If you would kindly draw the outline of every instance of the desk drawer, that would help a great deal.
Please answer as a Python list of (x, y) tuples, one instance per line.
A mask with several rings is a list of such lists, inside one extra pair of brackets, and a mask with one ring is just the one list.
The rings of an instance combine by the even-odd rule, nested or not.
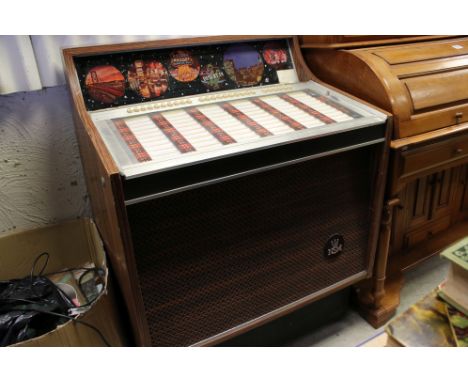
[(454, 162), (462, 158), (468, 158), (468, 135), (449, 139), (439, 142), (427, 145), (402, 153), (402, 159), (403, 163), (402, 168), (402, 176), (408, 176), (415, 173), (449, 163)]
[(449, 228), (450, 226), (450, 216), (446, 216), (431, 222), (420, 228), (413, 230), (405, 235), (405, 247), (410, 248), (422, 242), (431, 238), (435, 235)]

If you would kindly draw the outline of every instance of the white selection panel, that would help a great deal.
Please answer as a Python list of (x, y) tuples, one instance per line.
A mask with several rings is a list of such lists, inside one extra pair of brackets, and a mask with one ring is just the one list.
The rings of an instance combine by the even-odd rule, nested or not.
[[(374, 124), (385, 120), (385, 116), (368, 108), (356, 109), (356, 101), (347, 100), (343, 102), (337, 97), (331, 98), (330, 94), (316, 93), (315, 85), (312, 93), (309, 86), (303, 83), (290, 85), (286, 92), (283, 86), (276, 94), (270, 90), (249, 90), (248, 95), (240, 98), (233, 91), (231, 99), (224, 98), (221, 102), (207, 102), (200, 98), (192, 103), (184, 102), (184, 106), (134, 115), (122, 115), (123, 110), (93, 114), (94, 121), (124, 175), (130, 177), (171, 168), (260, 148), (311, 137), (349, 130), (370, 124), (370, 118)], [(117, 129), (114, 123), (116, 119), (122, 120), (132, 135), (129, 140)], [(236, 109), (230, 113), (223, 107), (224, 102)], [(154, 116), (158, 116), (164, 123), (157, 123)], [(227, 142), (222, 139), (222, 135), (230, 137)], [(193, 111), (197, 113), (202, 118), (197, 118)], [(137, 155), (143, 151), (145, 155)], [(103, 131), (107, 129), (116, 131)], [(126, 155), (120, 155), (124, 151)]]

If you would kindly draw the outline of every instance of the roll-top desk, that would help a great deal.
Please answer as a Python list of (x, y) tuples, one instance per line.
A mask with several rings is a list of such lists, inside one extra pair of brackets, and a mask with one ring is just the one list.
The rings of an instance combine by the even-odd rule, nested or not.
[(388, 114), (318, 82), (303, 63), (296, 38), (289, 36), (208, 37), (69, 49), (64, 54), (73, 103), (77, 133), (94, 215), (101, 232), (126, 303), (137, 345), (163, 346), (213, 345), (277, 318), (370, 276), (377, 242), (377, 234), (382, 208), (390, 132)]
[(402, 272), (434, 254), (451, 242), (468, 233), (468, 53), (468, 38), (459, 37), (425, 36), (398, 39), (385, 46), (371, 46), (381, 44), (385, 39), (362, 40), (359, 46), (359, 39), (351, 46), (342, 45), (337, 47), (325, 41), (317, 41), (311, 36), (304, 36), (301, 40), (304, 57), (311, 70), (322, 80), (386, 110), (394, 115), (394, 131), (391, 146), (391, 158), (386, 195), (386, 205), (381, 231), (378, 256), (372, 282), (362, 283), (359, 289), (359, 299), (364, 316), (375, 326), (379, 326), (391, 317), (399, 303), (399, 293), (402, 281)]

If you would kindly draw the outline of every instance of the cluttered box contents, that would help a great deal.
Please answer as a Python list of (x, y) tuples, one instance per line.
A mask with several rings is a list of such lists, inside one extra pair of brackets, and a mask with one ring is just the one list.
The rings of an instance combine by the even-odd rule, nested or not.
[(446, 280), (436, 289), (408, 309), (389, 323), (386, 330), (389, 340), (397, 343), (401, 346), (416, 347), (449, 347), (453, 346), (468, 347), (468, 236), (441, 252), (441, 256), (450, 261), (450, 267)]
[(13, 234), (0, 237), (0, 346), (121, 346), (126, 344), (125, 336), (119, 320), (119, 313), (112, 294), (109, 290), (108, 273), (103, 245), (93, 222), (88, 219), (79, 219), (60, 224)]

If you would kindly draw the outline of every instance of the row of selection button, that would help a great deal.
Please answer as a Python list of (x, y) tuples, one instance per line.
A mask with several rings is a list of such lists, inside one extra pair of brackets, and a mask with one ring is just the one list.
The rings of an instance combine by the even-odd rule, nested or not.
[(262, 89), (261, 91), (265, 94), (270, 93), (275, 93), (292, 91), (294, 88), (293, 86), (289, 85), (278, 85), (280, 86), (276, 86)]
[(177, 106), (187, 105), (192, 103), (192, 99), (179, 99), (181, 100), (169, 101), (163, 101), (161, 102), (144, 105), (141, 106), (131, 107), (127, 109), (127, 113), (141, 112), (146, 111), (156, 110), (162, 108)]
[[(162, 108), (187, 105), (192, 103), (192, 99), (186, 98), (188, 99), (180, 99), (172, 101), (163, 101), (155, 103), (127, 108), (127, 113), (132, 113), (148, 111), (155, 110)], [(221, 93), (209, 95), (202, 96), (198, 98), (198, 102), (207, 102), (230, 98), (239, 97), (255, 96), (258, 93), (254, 90), (243, 90), (245, 91), (240, 91)], [(275, 86), (270, 88), (262, 89), (262, 93), (275, 93), (285, 91), (290, 91), (294, 88), (292, 86), (285, 85), (281, 86)]]
[(212, 101), (229, 98), (251, 96), (256, 94), (256, 90), (244, 90), (246, 91), (241, 91), (222, 93), (215, 94), (203, 96), (199, 97), (198, 100), (200, 102), (207, 102)]

